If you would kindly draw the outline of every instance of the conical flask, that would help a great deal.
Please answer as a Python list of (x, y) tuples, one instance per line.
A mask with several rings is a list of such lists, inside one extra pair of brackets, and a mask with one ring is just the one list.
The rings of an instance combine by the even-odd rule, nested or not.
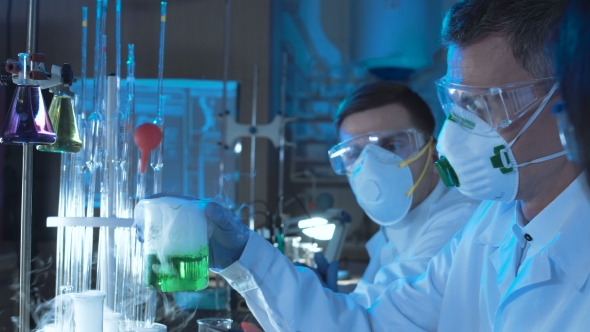
[(71, 96), (67, 94), (67, 92), (60, 89), (55, 89), (53, 98), (49, 110), (49, 116), (55, 130), (56, 136), (56, 140), (54, 144), (50, 145), (41, 145), (37, 146), (37, 150), (45, 152), (76, 153), (80, 151), (82, 147), (82, 142), (77, 125), (76, 117)]
[(51, 144), (55, 142), (56, 136), (48, 115), (41, 93), (40, 86), (24, 85), (17, 85), (15, 93), (9, 109), (7, 115), (2, 133), (0, 137), (0, 142), (6, 144)]

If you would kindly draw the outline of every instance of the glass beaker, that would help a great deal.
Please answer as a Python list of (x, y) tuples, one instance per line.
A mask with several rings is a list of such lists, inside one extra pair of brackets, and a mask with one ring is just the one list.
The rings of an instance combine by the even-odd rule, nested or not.
[(233, 320), (229, 318), (205, 318), (197, 320), (198, 328), (198, 332), (217, 332), (221, 330), (230, 330)]
[(207, 221), (204, 209), (209, 200), (192, 200), (176, 197), (161, 197), (159, 198), (141, 200), (135, 209), (135, 218), (137, 223), (144, 225), (145, 253), (144, 259), (145, 273), (145, 283), (148, 288), (164, 292), (195, 291), (205, 289), (209, 282), (208, 259), (209, 255), (207, 229)]
[(104, 301), (106, 294), (99, 291), (92, 290), (80, 293), (73, 293), (72, 297), (73, 301), (75, 332), (103, 332), (103, 313)]

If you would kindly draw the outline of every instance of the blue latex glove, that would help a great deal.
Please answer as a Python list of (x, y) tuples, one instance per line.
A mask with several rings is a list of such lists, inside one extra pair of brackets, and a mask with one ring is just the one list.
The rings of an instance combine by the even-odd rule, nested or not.
[(304, 264), (295, 263), (296, 266), (305, 266), (313, 270), (316, 274), (320, 280), (324, 288), (328, 288), (335, 292), (338, 292), (337, 278), (338, 270), (338, 261), (333, 261), (330, 264), (322, 253), (318, 252), (314, 254), (314, 258), (317, 268), (317, 269), (312, 268)]
[(318, 252), (314, 254), (314, 259), (316, 263), (318, 272), (319, 272), (328, 288), (335, 292), (338, 292), (337, 278), (339, 265), (337, 260), (333, 261), (329, 264), (324, 255)]
[(224, 269), (239, 259), (243, 252), (249, 237), (250, 229), (243, 224), (233, 213), (215, 202), (211, 202), (207, 204), (205, 211), (208, 221), (208, 228), (213, 232), (209, 231), (211, 235), (209, 239), (209, 264), (210, 268), (220, 269)]

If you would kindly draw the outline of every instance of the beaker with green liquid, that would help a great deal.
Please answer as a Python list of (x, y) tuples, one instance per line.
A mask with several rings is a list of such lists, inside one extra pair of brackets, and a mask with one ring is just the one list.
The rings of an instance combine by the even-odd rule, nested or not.
[(136, 221), (144, 225), (144, 248), (145, 284), (149, 289), (165, 292), (194, 291), (205, 289), (209, 282), (208, 261), (209, 255), (207, 229), (207, 222), (205, 214), (205, 207), (209, 200), (190, 200), (178, 197), (162, 197), (158, 198), (141, 200), (135, 208), (135, 215)]

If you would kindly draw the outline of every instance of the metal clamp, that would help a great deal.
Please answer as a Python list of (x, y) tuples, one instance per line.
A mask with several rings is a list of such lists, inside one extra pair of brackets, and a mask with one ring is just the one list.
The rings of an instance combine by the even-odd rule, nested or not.
[[(236, 139), (240, 137), (251, 137), (251, 136), (268, 138), (272, 142), (275, 147), (280, 147), (281, 135), (286, 124), (295, 120), (295, 118), (285, 118), (281, 115), (277, 115), (269, 124), (261, 125), (240, 124), (233, 119), (228, 117), (224, 120), (226, 136), (225, 134), (223, 145), (226, 147), (232, 146)], [(291, 145), (291, 143), (284, 143), (287, 145)]]

